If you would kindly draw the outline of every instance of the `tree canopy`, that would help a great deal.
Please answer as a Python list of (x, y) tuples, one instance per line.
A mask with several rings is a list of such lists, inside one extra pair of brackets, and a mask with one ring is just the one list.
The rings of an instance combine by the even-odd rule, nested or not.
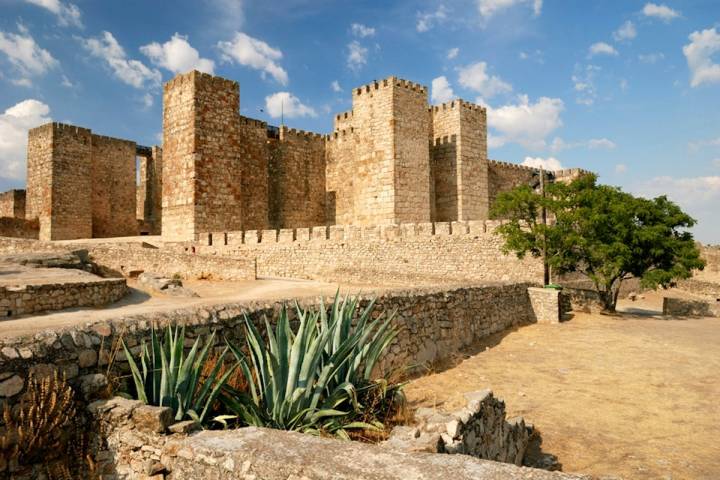
[[(668, 287), (674, 280), (691, 277), (693, 269), (704, 269), (704, 262), (689, 230), (696, 222), (665, 196), (649, 199), (636, 197), (615, 187), (598, 184), (596, 176), (587, 174), (569, 183), (558, 182), (547, 184), (544, 195), (529, 186), (521, 186), (498, 195), (492, 210), (493, 217), (505, 220), (496, 232), (504, 237), (504, 253), (514, 252), (521, 258), (528, 254), (542, 258), (544, 250), (547, 263), (557, 275), (576, 271), (590, 279), (602, 298), (606, 309), (614, 312), (622, 280), (634, 277), (639, 278), (642, 286), (647, 288)], [(543, 207), (550, 219), (545, 225), (541, 220)]]

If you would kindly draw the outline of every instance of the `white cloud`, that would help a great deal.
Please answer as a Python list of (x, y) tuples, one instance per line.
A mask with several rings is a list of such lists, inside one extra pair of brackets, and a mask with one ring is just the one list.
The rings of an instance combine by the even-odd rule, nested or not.
[(266, 110), (272, 118), (279, 118), (283, 115), (285, 118), (308, 117), (316, 117), (317, 113), (313, 108), (305, 105), (296, 97), (289, 92), (278, 92), (269, 96), (265, 97)]
[(704, 83), (713, 83), (720, 82), (720, 64), (712, 62), (712, 56), (720, 51), (720, 35), (715, 28), (711, 28), (701, 31), (695, 31), (689, 36), (690, 44), (683, 46), (683, 52), (686, 58), (691, 75), (691, 86), (696, 87)]
[(576, 99), (576, 103), (588, 106), (593, 105), (597, 96), (597, 91), (595, 83), (595, 77), (597, 72), (600, 71), (600, 67), (590, 64), (584, 66), (578, 65), (575, 66), (575, 74), (572, 75), (571, 79), (574, 85), (574, 89), (577, 93)]
[(27, 2), (44, 8), (56, 15), (58, 19), (58, 23), (62, 26), (74, 26), (82, 28), (81, 13), (78, 7), (71, 3), (64, 3), (59, 0), (24, 0)]
[(642, 13), (646, 16), (660, 19), (668, 23), (671, 20), (680, 16), (680, 12), (677, 11), (663, 4), (647, 3), (643, 8)]
[(618, 54), (617, 50), (612, 46), (607, 43), (603, 42), (596, 42), (589, 48), (589, 52), (588, 56), (591, 57), (598, 55), (602, 55), (617, 56)]
[(146, 93), (141, 99), (142, 104), (145, 109), (148, 109), (153, 106), (154, 102), (153, 96), (149, 93)]
[(252, 37), (242, 32), (236, 32), (233, 41), (219, 42), (218, 47), (222, 53), (222, 60), (230, 62), (236, 62), (242, 65), (258, 70), (262, 71), (263, 79), (266, 74), (271, 75), (276, 81), (283, 85), (288, 84), (288, 74), (277, 62), (284, 56), (280, 50), (270, 47), (266, 42)]
[(541, 0), (477, 0), (477, 7), (480, 15), (483, 20), (487, 20), (496, 14), (502, 11), (517, 5), (526, 4), (532, 6), (534, 15), (537, 16), (541, 13), (543, 1)]
[(720, 231), (717, 219), (717, 206), (720, 202), (720, 176), (682, 177), (661, 176), (653, 178), (634, 187), (634, 193), (650, 198), (662, 195), (666, 195), (697, 220), (698, 224), (695, 231), (702, 241), (712, 238), (716, 242), (720, 240)]
[(640, 62), (650, 64), (654, 64), (664, 59), (665, 57), (663, 53), (659, 52), (657, 53), (641, 54), (637, 55)]
[(615, 40), (618, 41), (633, 40), (637, 35), (637, 31), (635, 26), (632, 21), (628, 20), (621, 25), (612, 35)]
[(353, 23), (351, 26), (351, 33), (355, 36), (361, 38), (371, 37), (375, 35), (375, 28), (364, 25), (359, 23)]
[(624, 93), (629, 87), (629, 81), (628, 83), (627, 79), (621, 78), (619, 84), (620, 88)]
[(457, 57), (459, 53), (459, 48), (455, 47), (450, 49), (449, 49), (447, 53), (447, 59), (453, 59)]
[(519, 59), (524, 60), (532, 60), (539, 64), (545, 64), (544, 55), (541, 50), (536, 50), (531, 52), (521, 51), (518, 55)]
[(598, 139), (592, 139), (588, 141), (588, 148), (593, 149), (606, 149), (611, 150), (616, 148), (616, 144), (612, 141), (606, 138), (600, 138)]
[(18, 25), (19, 34), (0, 32), (0, 52), (4, 53), (10, 62), (23, 77), (36, 76), (43, 75), (49, 70), (59, 65), (59, 63), (49, 52), (38, 45), (28, 31), (23, 25)]
[(63, 75), (62, 76), (61, 86), (68, 88), (74, 88), (75, 86), (68, 78), (67, 76)]
[(432, 102), (437, 103), (444, 103), (452, 100), (455, 96), (450, 84), (445, 76), (441, 76), (432, 80), (431, 89), (431, 98)]
[(335, 80), (331, 82), (331, 88), (334, 92), (338, 93), (343, 91), (338, 81), (336, 80)]
[(487, 64), (484, 62), (478, 62), (458, 69), (459, 73), (458, 82), (464, 87), (479, 93), (484, 97), (490, 98), (498, 94), (512, 92), (512, 86), (500, 78), (496, 76), (489, 75), (487, 71)]
[(619, 174), (625, 173), (626, 172), (628, 167), (624, 164), (617, 164), (615, 167), (615, 172)]
[(692, 151), (697, 151), (704, 148), (709, 147), (713, 148), (714, 147), (720, 147), (720, 137), (716, 138), (704, 140), (700, 140), (694, 141), (688, 143), (688, 148)]
[(28, 130), (51, 121), (49, 114), (50, 110), (49, 106), (35, 99), (27, 99), (7, 109), (0, 116), (0, 173), (0, 177), (17, 180), (21, 180), (25, 177), (26, 169), (26, 159), (27, 137)]
[(159, 87), (162, 77), (158, 70), (149, 68), (144, 64), (138, 60), (128, 59), (125, 51), (110, 32), (104, 31), (101, 37), (97, 38), (93, 38), (81, 39), (83, 46), (91, 55), (104, 60), (111, 69), (117, 78), (127, 84), (137, 88), (144, 88), (147, 86), (154, 88)]
[(20, 78), (18, 79), (14, 79), (10, 80), (13, 85), (30, 88), (31, 86), (32, 88), (32, 81), (28, 78)]
[(244, 0), (210, 0), (210, 4), (217, 15), (213, 22), (213, 28), (220, 27), (225, 32), (235, 32), (241, 29), (245, 23), (244, 4)]
[(520, 95), (518, 98), (519, 104), (507, 105), (497, 108), (487, 106), (488, 125), (498, 133), (493, 135), (493, 145), (497, 147), (510, 142), (517, 143), (529, 149), (539, 150), (546, 147), (545, 138), (563, 124), (560, 115), (564, 108), (564, 104), (561, 99), (555, 98), (542, 97), (534, 103), (530, 103), (527, 95)]
[(535, 157), (525, 157), (524, 162), (523, 160), (522, 165), (535, 168), (541, 168), (545, 170), (555, 171), (564, 169), (561, 163), (557, 158), (551, 157), (547, 158)]
[(416, 28), (418, 32), (425, 32), (446, 20), (448, 12), (446, 8), (443, 4), (440, 4), (436, 10), (431, 12), (418, 12), (417, 19)]
[(347, 66), (351, 69), (357, 71), (365, 65), (367, 64), (368, 50), (366, 47), (362, 46), (359, 42), (354, 40), (348, 44)]
[(156, 66), (164, 68), (176, 74), (196, 70), (210, 74), (214, 74), (214, 63), (211, 59), (201, 58), (198, 51), (189, 44), (188, 37), (175, 33), (170, 40), (162, 44), (155, 42), (140, 47), (140, 51), (150, 59)]

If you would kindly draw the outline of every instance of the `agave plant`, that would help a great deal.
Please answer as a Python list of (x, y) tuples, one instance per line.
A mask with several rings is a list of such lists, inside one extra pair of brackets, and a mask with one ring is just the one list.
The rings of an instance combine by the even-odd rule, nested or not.
[(129, 363), (138, 399), (150, 405), (171, 407), (174, 411), (176, 420), (181, 420), (187, 416), (201, 423), (205, 421), (207, 415), (229, 377), (237, 367), (237, 362), (222, 375), (219, 374), (228, 351), (227, 346), (219, 357), (214, 367), (203, 381), (201, 377), (202, 371), (215, 337), (214, 332), (203, 342), (205, 346), (201, 348), (201, 337), (197, 338), (186, 356), (184, 347), (185, 333), (184, 328), (168, 326), (161, 342), (153, 327), (151, 334), (150, 343), (142, 342), (139, 357), (140, 368), (123, 340), (122, 345)]
[(274, 331), (265, 317), (266, 341), (252, 322), (245, 316), (245, 336), (249, 360), (236, 345), (228, 344), (249, 383), (248, 393), (227, 388), (222, 398), (228, 408), (247, 424), (314, 433), (325, 432), (347, 438), (347, 430), (357, 428), (379, 428), (382, 424), (357, 421), (361, 416), (363, 406), (358, 403), (358, 389), (368, 389), (373, 383), (371, 377), (381, 355), (398, 333), (390, 324), (394, 315), (372, 320), (373, 301), (358, 315), (354, 327), (353, 321), (358, 304), (356, 299), (340, 299), (337, 294), (328, 314), (323, 304), (318, 311), (304, 310), (296, 303), (295, 307), (299, 324), (296, 332), (291, 329), (287, 307), (281, 309)]

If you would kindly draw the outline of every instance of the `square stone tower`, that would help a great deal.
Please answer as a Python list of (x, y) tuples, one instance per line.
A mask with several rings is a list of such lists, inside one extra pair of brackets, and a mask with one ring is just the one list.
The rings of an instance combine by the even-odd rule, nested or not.
[(27, 166), (28, 170), (26, 209), (26, 219), (39, 219), (40, 230), (39, 235), (40, 240), (60, 240), (86, 238), (92, 237), (92, 135), (89, 129), (56, 123), (49, 123), (30, 130), (28, 136)]
[(432, 124), (430, 145), (433, 183), (435, 201), (433, 220), (438, 221), (453, 221), (482, 220), (487, 219), (489, 213), (488, 180), (487, 136), (486, 109), (459, 99), (436, 106), (429, 107)]
[(348, 223), (366, 225), (389, 223), (427, 222), (431, 220), (430, 169), (428, 142), (430, 123), (427, 107), (427, 87), (394, 77), (389, 78), (353, 90), (353, 107), (351, 116), (346, 116), (329, 140), (327, 166), (328, 195), (335, 223)]
[(176, 77), (164, 85), (163, 101), (163, 149), (162, 236), (172, 240), (193, 240), (196, 234), (208, 232), (242, 230), (242, 211), (239, 118), (239, 86), (236, 82), (194, 71)]

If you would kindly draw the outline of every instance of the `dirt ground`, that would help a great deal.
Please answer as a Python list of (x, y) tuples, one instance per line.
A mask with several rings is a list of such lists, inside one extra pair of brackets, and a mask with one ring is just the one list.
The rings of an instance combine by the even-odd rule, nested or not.
[(559, 325), (533, 325), (500, 334), (477, 346), (455, 367), (414, 380), (406, 390), (412, 406), (440, 406), (451, 411), (464, 406), (462, 393), (488, 388), (505, 399), (509, 417), (521, 415), (541, 430), (543, 441), (543, 451), (557, 455), (565, 471), (634, 479), (720, 479), (720, 323), (720, 319), (666, 319), (651, 313), (661, 308), (661, 295), (651, 293), (645, 301), (624, 304), (627, 313), (617, 316), (579, 314)]

